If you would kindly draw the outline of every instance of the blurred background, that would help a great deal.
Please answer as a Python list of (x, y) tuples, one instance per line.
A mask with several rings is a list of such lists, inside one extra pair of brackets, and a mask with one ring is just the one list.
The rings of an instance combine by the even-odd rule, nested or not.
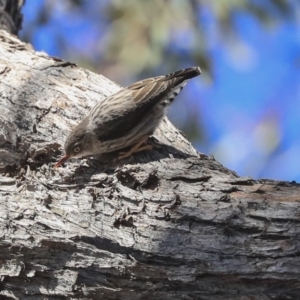
[(103, 0), (99, 1), (83, 0), (27, 0), (23, 10), (24, 16), (23, 29), (20, 35), (21, 39), (31, 43), (35, 49), (76, 63), (80, 66), (101, 74), (124, 86), (143, 78), (170, 73), (178, 69), (199, 65), (203, 72), (201, 76), (190, 81), (169, 111), (169, 117), (176, 127), (180, 128), (198, 151), (207, 154), (213, 154), (219, 162), (243, 176), (250, 176), (254, 178), (267, 178), (300, 182), (300, 0), (154, 0), (150, 1), (130, 0)]

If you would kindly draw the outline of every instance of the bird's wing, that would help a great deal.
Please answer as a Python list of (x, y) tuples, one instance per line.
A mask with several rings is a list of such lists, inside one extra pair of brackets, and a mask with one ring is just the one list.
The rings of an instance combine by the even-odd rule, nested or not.
[(122, 136), (133, 128), (149, 113), (154, 106), (163, 101), (173, 88), (185, 81), (200, 74), (200, 69), (196, 67), (175, 72), (165, 76), (160, 76), (142, 80), (131, 85), (108, 97), (99, 103), (92, 109), (91, 114), (95, 114), (99, 116), (98, 120), (94, 125), (94, 131), (99, 140), (104, 141), (116, 139)]

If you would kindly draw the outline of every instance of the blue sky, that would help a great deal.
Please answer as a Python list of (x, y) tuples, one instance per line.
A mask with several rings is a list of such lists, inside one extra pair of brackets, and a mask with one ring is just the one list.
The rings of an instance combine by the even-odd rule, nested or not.
[[(228, 48), (219, 43), (214, 58), (215, 64), (216, 80), (208, 93), (213, 109), (206, 108), (207, 112), (212, 112), (205, 115), (208, 128), (212, 128), (210, 133), (215, 143), (210, 151), (221, 161), (226, 161), (225, 165), (243, 175), (251, 175), (257, 178), (268, 178), (300, 181), (300, 162), (298, 155), (300, 148), (299, 132), (300, 124), (300, 106), (299, 89), (300, 77), (299, 73), (300, 53), (300, 37), (299, 24), (287, 22), (268, 30), (263, 30), (256, 21), (246, 16), (240, 16), (238, 20), (241, 40), (233, 47)], [(214, 115), (215, 110), (218, 114)]]
[[(207, 42), (209, 46), (209, 54), (213, 63), (213, 82), (208, 81), (204, 78), (190, 82), (174, 105), (170, 112), (170, 119), (182, 129), (194, 113), (196, 117), (196, 124), (204, 135), (200, 138), (193, 141), (194, 146), (201, 152), (212, 155), (225, 166), (235, 171), (242, 176), (251, 176), (255, 178), (267, 178), (300, 182), (300, 140), (299, 136), (300, 124), (300, 5), (295, 5), (295, 18), (264, 28), (255, 18), (242, 13), (235, 15), (236, 36), (231, 38), (222, 36), (208, 10), (202, 17), (207, 18)], [(36, 50), (43, 50), (49, 54), (62, 57), (74, 61), (74, 52), (82, 56), (87, 55), (107, 30), (107, 19), (99, 23), (97, 15), (87, 1), (84, 13), (78, 10), (69, 15), (63, 7), (56, 6), (49, 19), (43, 26), (36, 27), (39, 12), (46, 1), (40, 0), (27, 0), (24, 10), (23, 36), (31, 32), (31, 42)], [(64, 43), (71, 45), (72, 51), (63, 52), (60, 47), (62, 38)], [(101, 49), (93, 55), (101, 57)], [(185, 51), (182, 44), (177, 46)]]

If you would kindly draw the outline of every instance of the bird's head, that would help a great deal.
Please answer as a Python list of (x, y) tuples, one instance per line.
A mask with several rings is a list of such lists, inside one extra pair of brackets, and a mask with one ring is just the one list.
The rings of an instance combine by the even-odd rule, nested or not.
[(91, 154), (89, 152), (90, 147), (89, 136), (87, 129), (88, 121), (86, 117), (82, 122), (78, 124), (68, 136), (64, 146), (65, 152), (65, 154), (60, 161), (56, 163), (54, 167), (56, 168), (60, 166), (70, 158), (75, 157), (80, 157)]

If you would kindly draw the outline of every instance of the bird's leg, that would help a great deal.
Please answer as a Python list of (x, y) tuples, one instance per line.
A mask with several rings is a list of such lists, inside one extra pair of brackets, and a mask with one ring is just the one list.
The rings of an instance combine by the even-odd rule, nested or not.
[(126, 152), (122, 152), (118, 153), (120, 154), (118, 158), (120, 160), (126, 158), (130, 156), (134, 153), (135, 153), (146, 150), (152, 150), (153, 146), (148, 144), (143, 146), (142, 145), (148, 138), (148, 136), (147, 136), (143, 138), (128, 151)]

